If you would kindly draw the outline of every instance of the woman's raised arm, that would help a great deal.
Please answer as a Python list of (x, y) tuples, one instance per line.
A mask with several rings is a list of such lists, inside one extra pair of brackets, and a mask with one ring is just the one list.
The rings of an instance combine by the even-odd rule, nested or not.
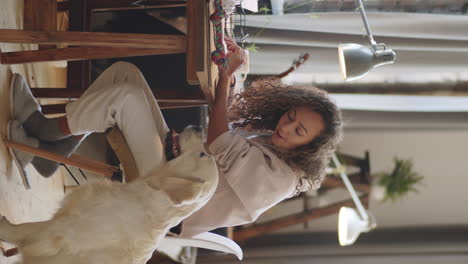
[(228, 49), (228, 67), (219, 66), (219, 76), (217, 84), (216, 83), (214, 104), (210, 110), (209, 118), (210, 118), (208, 127), (207, 144), (208, 146), (220, 135), (228, 131), (229, 130), (227, 116), (227, 103), (231, 81), (234, 73), (245, 61), (245, 54), (242, 48), (241, 48), (232, 40), (226, 38), (226, 42)]
[(220, 72), (215, 92), (215, 98), (214, 103), (211, 109), (210, 108), (207, 141), (208, 146), (220, 135), (229, 130), (227, 118), (227, 101), (229, 88), (232, 77), (224, 74)]

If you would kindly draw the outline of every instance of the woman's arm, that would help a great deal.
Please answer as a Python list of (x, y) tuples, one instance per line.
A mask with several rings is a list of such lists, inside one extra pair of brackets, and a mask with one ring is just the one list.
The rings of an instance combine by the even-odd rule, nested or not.
[(219, 70), (219, 76), (215, 91), (215, 97), (213, 106), (210, 110), (207, 140), (207, 144), (208, 146), (220, 135), (228, 131), (229, 130), (227, 116), (227, 111), (228, 107), (227, 104), (230, 87), (234, 72), (245, 62), (245, 53), (235, 42), (229, 39), (226, 39), (226, 43), (229, 51), (228, 56), (228, 64), (227, 69), (220, 65)]
[(230, 85), (232, 77), (220, 72), (218, 82), (216, 86), (214, 103), (211, 109), (210, 108), (207, 141), (208, 146), (220, 135), (229, 130), (227, 118), (227, 102), (229, 90)]

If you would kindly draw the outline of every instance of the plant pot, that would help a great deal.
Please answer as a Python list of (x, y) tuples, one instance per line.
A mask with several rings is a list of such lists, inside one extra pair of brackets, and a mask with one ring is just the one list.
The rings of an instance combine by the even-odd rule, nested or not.
[(273, 15), (283, 15), (284, 13), (284, 0), (271, 0), (272, 12)]
[(384, 186), (380, 185), (374, 183), (371, 188), (371, 195), (370, 193), (371, 198), (380, 202), (382, 202), (383, 201), (385, 197), (386, 191)]

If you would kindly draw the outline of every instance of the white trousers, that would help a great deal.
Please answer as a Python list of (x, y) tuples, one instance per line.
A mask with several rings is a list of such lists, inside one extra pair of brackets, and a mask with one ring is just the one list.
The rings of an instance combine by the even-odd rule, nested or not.
[(66, 106), (66, 112), (69, 128), (73, 135), (78, 135), (96, 132), (102, 132), (111, 127), (118, 126), (123, 134), (135, 160), (140, 176), (146, 175), (166, 160), (164, 150), (164, 139), (169, 130), (166, 124), (159, 107), (143, 75), (135, 65), (125, 62), (117, 62), (104, 71), (79, 99)]

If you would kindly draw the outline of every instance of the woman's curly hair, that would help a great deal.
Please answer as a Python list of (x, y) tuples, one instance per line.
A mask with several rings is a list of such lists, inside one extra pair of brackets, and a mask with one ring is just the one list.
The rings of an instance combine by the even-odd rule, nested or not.
[(282, 84), (279, 80), (271, 79), (262, 79), (251, 83), (249, 87), (235, 96), (235, 100), (229, 110), (229, 121), (233, 122), (233, 127), (249, 131), (268, 131), (273, 132), (282, 115), (286, 112), (293, 108), (304, 106), (308, 107), (321, 116), (324, 122), (324, 128), (318, 136), (309, 143), (290, 150), (281, 149), (271, 145), (267, 146), (291, 167), (303, 180), (307, 180), (308, 188), (318, 188), (325, 177), (325, 171), (329, 163), (330, 158), (336, 148), (342, 137), (342, 128), (343, 124), (341, 112), (330, 98), (326, 92), (315, 87), (307, 87), (293, 86)]

